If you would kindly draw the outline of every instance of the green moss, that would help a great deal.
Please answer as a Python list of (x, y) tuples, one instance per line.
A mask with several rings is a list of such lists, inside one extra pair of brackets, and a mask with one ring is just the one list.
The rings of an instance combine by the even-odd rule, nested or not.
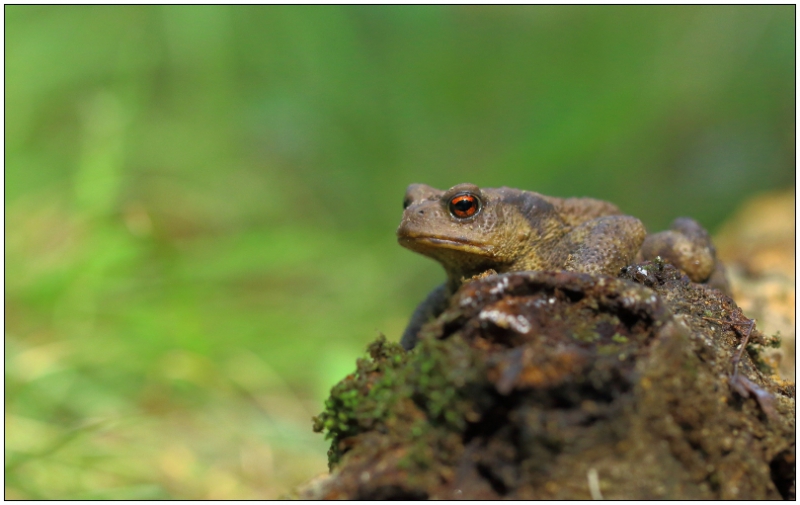
[(382, 335), (368, 347), (370, 359), (358, 359), (356, 372), (348, 376), (333, 388), (322, 413), (314, 419), (314, 431), (326, 433), (326, 438), (331, 440), (329, 463), (331, 467), (337, 463), (343, 454), (339, 444), (345, 439), (368, 431), (375, 430), (389, 437), (409, 437), (419, 442), (408, 454), (408, 464), (426, 467), (431, 464), (431, 444), (442, 438), (443, 432), (461, 432), (465, 429), (470, 413), (478, 408), (488, 389), (484, 383), (484, 366), (470, 347), (459, 338), (451, 338), (446, 341), (424, 338), (412, 352), (406, 352), (396, 344), (386, 342)]
[(320, 415), (313, 418), (315, 432), (326, 432), (325, 438), (333, 441), (328, 453), (329, 465), (333, 466), (341, 458), (340, 441), (372, 428), (386, 416), (390, 398), (384, 394), (388, 387), (387, 380), (394, 375), (385, 373), (403, 365), (409, 355), (397, 344), (387, 342), (385, 336), (381, 335), (377, 340), (369, 345), (367, 349), (370, 357), (358, 359), (355, 373), (349, 375), (332, 388), (330, 396), (325, 402), (325, 409)]
[[(773, 373), (774, 371), (770, 365), (765, 361), (762, 355), (763, 346), (752, 342), (747, 344), (746, 350), (757, 369), (763, 373)], [(771, 344), (768, 340), (768, 345)]]
[(618, 345), (612, 344), (607, 344), (603, 345), (599, 345), (596, 347), (596, 351), (599, 356), (607, 356), (616, 354), (620, 349)]
[(628, 338), (619, 334), (618, 332), (611, 337), (611, 340), (614, 342), (623, 344), (628, 342)]
[(571, 336), (576, 340), (587, 343), (593, 343), (599, 341), (601, 337), (600, 334), (592, 329), (587, 329), (583, 331), (576, 332)]

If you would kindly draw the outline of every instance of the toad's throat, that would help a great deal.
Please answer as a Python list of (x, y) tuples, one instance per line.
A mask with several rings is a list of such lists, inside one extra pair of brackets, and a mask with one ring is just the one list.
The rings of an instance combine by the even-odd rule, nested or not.
[(422, 248), (425, 249), (449, 249), (471, 253), (486, 256), (492, 255), (492, 247), (463, 238), (457, 237), (446, 237), (427, 235), (403, 235), (398, 238), (401, 245), (413, 250)]

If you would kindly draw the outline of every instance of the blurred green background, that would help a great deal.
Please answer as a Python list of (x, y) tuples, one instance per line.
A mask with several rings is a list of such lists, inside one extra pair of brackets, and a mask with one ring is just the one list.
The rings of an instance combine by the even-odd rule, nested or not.
[(326, 469), (326, 443), (310, 426), (331, 386), (351, 370), (367, 344), (381, 332), (396, 341), (415, 305), (445, 276), (438, 265), (399, 247), (394, 240), (406, 185), (417, 181), (445, 189), (459, 182), (524, 188), (558, 196), (590, 196), (611, 200), (658, 231), (679, 215), (692, 215), (713, 231), (746, 197), (761, 190), (792, 186), (795, 180), (795, 6), (514, 7), (355, 7), (5, 6), (5, 441), (6, 498), (275, 498)]

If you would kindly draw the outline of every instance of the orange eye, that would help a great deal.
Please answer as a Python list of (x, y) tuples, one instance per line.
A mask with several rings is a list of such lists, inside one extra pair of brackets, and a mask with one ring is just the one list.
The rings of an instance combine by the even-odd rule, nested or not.
[(456, 195), (449, 201), (449, 211), (454, 217), (462, 219), (471, 217), (477, 214), (480, 209), (480, 201), (476, 195), (469, 193)]

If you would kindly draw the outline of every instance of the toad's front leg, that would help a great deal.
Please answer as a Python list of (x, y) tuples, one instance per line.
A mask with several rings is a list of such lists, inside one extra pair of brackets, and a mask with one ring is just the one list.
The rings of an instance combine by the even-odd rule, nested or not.
[(410, 350), (416, 345), (419, 331), (423, 325), (437, 317), (446, 309), (451, 293), (448, 287), (447, 282), (434, 289), (418, 306), (415, 310), (406, 328), (400, 341), (401, 346), (406, 350)]

